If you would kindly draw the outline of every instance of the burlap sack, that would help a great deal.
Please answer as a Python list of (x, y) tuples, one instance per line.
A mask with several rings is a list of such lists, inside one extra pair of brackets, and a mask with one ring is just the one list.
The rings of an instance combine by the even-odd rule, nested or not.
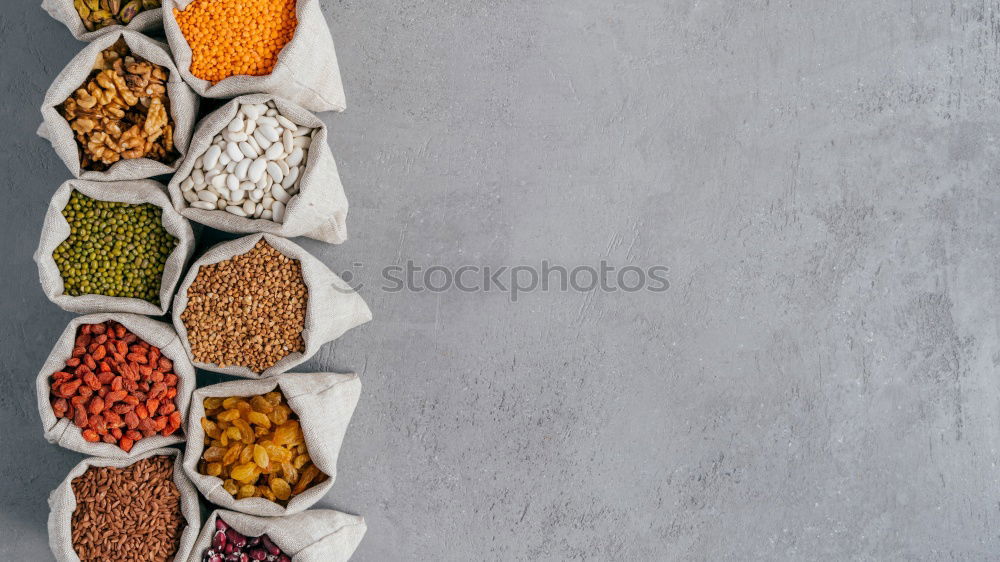
[[(337, 244), (346, 241), (346, 218), (348, 204), (335, 162), (327, 141), (328, 130), (325, 124), (310, 112), (288, 101), (269, 94), (251, 94), (236, 98), (207, 116), (199, 122), (190, 145), (189, 154), (169, 183), (168, 190), (175, 209), (187, 218), (223, 231), (237, 233), (265, 232), (289, 238), (302, 236)], [(241, 104), (259, 104), (273, 100), (281, 114), (297, 124), (315, 129), (305, 168), (299, 183), (299, 192), (287, 204), (283, 221), (279, 223), (270, 220), (241, 217), (222, 210), (209, 211), (191, 207), (184, 198), (180, 186), (181, 182), (189, 177), (196, 161), (212, 144), (213, 138), (235, 118)]]
[[(188, 438), (184, 468), (188, 476), (201, 493), (212, 503), (224, 508), (258, 516), (275, 516), (299, 513), (312, 506), (328, 492), (336, 478), (337, 460), (346, 431), (360, 395), (361, 384), (357, 374), (317, 373), (287, 373), (273, 378), (247, 381), (233, 381), (197, 389), (192, 397), (188, 425)], [(198, 473), (198, 462), (205, 449), (205, 435), (200, 422), (204, 415), (203, 399), (209, 397), (251, 396), (264, 394), (277, 388), (284, 395), (289, 406), (298, 416), (311, 460), (329, 478), (291, 498), (286, 507), (261, 497), (236, 499), (222, 487), (223, 479)]]
[[(46, 93), (41, 109), (43, 122), (38, 131), (39, 135), (49, 140), (56, 152), (75, 177), (88, 180), (107, 181), (138, 179), (173, 173), (179, 165), (187, 151), (197, 115), (199, 103), (199, 98), (183, 80), (172, 60), (166, 45), (134, 31), (124, 30), (114, 33), (107, 33), (96, 38), (70, 61), (57, 77)], [(122, 36), (134, 54), (169, 70), (167, 89), (171, 115), (174, 125), (174, 143), (179, 156), (173, 163), (167, 164), (146, 158), (123, 159), (115, 163), (106, 171), (81, 170), (79, 148), (68, 122), (60, 115), (57, 108), (86, 81), (94, 66), (98, 54), (115, 43)]]
[(192, 551), (192, 547), (198, 535), (201, 516), (197, 492), (182, 470), (183, 455), (178, 449), (168, 448), (149, 450), (142, 455), (127, 459), (87, 458), (75, 466), (57, 488), (50, 493), (48, 500), (50, 511), (47, 523), (50, 549), (58, 562), (80, 562), (72, 546), (72, 516), (77, 504), (72, 488), (72, 480), (81, 475), (90, 467), (126, 467), (141, 459), (159, 455), (176, 456), (173, 480), (179, 490), (181, 498), (181, 511), (187, 523), (186, 528), (182, 531), (180, 543), (174, 561), (185, 561)]
[(298, 514), (281, 517), (259, 517), (226, 510), (216, 510), (209, 515), (194, 545), (188, 562), (201, 562), (203, 554), (210, 547), (216, 528), (216, 520), (219, 518), (245, 536), (254, 537), (265, 535), (296, 562), (347, 562), (361, 541), (367, 529), (364, 518), (332, 510), (309, 510)]
[[(47, 209), (39, 244), (34, 256), (43, 290), (47, 298), (64, 310), (79, 313), (110, 312), (126, 312), (156, 316), (165, 315), (184, 267), (193, 254), (195, 243), (193, 232), (188, 221), (174, 210), (160, 183), (150, 180), (140, 180), (125, 182), (97, 182), (75, 179), (64, 182), (54, 195)], [(162, 208), (162, 221), (166, 231), (178, 239), (177, 245), (166, 261), (161, 279), (160, 306), (139, 298), (115, 297), (97, 294), (74, 296), (64, 294), (64, 283), (53, 256), (54, 251), (70, 235), (70, 228), (62, 213), (71, 196), (73, 189), (98, 200), (122, 202), (131, 204), (150, 203)]]
[[(269, 234), (256, 234), (215, 245), (194, 262), (180, 286), (174, 300), (173, 313), (173, 323), (189, 356), (196, 367), (220, 373), (249, 378), (263, 378), (283, 373), (307, 360), (318, 351), (322, 345), (339, 337), (350, 329), (369, 321), (372, 317), (371, 311), (359, 295), (343, 280), (327, 268), (324, 264), (301, 247), (286, 239)], [(213, 364), (203, 363), (194, 359), (181, 316), (188, 302), (187, 291), (195, 279), (201, 266), (220, 262), (245, 253), (252, 249), (261, 238), (285, 256), (300, 261), (303, 276), (308, 292), (308, 299), (303, 333), (305, 351), (292, 353), (261, 373), (257, 373), (244, 366), (219, 367)]]
[[(72, 450), (92, 456), (117, 459), (138, 458), (148, 451), (184, 441), (187, 428), (187, 415), (192, 393), (196, 386), (195, 371), (190, 363), (178, 337), (170, 325), (140, 316), (127, 314), (102, 313), (73, 318), (60, 336), (38, 374), (36, 380), (36, 394), (39, 413), (46, 440)], [(80, 429), (68, 418), (56, 418), (50, 403), (50, 375), (64, 368), (66, 360), (71, 357), (79, 325), (100, 323), (108, 320), (117, 321), (146, 342), (159, 348), (163, 356), (173, 361), (174, 371), (178, 378), (177, 393), (175, 404), (182, 417), (182, 426), (180, 431), (166, 437), (158, 434), (138, 440), (128, 454), (116, 445), (101, 442), (91, 443), (83, 439)]]
[(90, 41), (105, 34), (123, 30), (140, 31), (154, 30), (162, 28), (162, 9), (142, 10), (126, 26), (114, 25), (88, 32), (84, 25), (79, 14), (75, 8), (73, 0), (42, 0), (41, 7), (54, 18), (64, 24), (76, 39), (83, 41)]
[(311, 111), (343, 111), (347, 105), (332, 37), (317, 0), (298, 0), (296, 4), (297, 26), (293, 38), (280, 52), (274, 70), (266, 76), (237, 75), (226, 78), (214, 84), (191, 75), (192, 52), (175, 18), (174, 9), (184, 10), (192, 0), (163, 0), (163, 27), (177, 65), (186, 81), (199, 95), (210, 98), (229, 98), (248, 93), (267, 93), (277, 95), (292, 101)]

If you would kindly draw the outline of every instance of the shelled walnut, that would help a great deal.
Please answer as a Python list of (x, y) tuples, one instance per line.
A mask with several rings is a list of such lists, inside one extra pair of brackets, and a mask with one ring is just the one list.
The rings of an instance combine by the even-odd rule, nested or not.
[(87, 81), (59, 107), (60, 113), (67, 119), (80, 147), (82, 170), (104, 171), (121, 159), (150, 158), (167, 164), (179, 156), (173, 145), (173, 125), (170, 118), (169, 103), (165, 85), (168, 78), (168, 71), (162, 67), (132, 55), (124, 40), (120, 40), (101, 52)]

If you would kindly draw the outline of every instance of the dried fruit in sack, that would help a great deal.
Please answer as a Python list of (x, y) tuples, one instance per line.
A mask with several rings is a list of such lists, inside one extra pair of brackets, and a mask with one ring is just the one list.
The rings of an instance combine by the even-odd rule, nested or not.
[(262, 239), (249, 252), (218, 263), (201, 266), (194, 280), (187, 290), (188, 303), (180, 316), (186, 330), (193, 357), (198, 361), (223, 367), (234, 365), (245, 366), (258, 373), (263, 372), (291, 353), (305, 351), (303, 336), (307, 299), (307, 291), (299, 261), (286, 257)]
[(93, 31), (112, 25), (128, 25), (136, 15), (140, 12), (161, 7), (161, 0), (74, 0), (74, 6), (88, 32)]
[(92, 467), (71, 482), (76, 504), (71, 521), (71, 538), (74, 551), (82, 562), (99, 562), (144, 560), (162, 562), (173, 560), (180, 543), (181, 534), (187, 524), (181, 511), (179, 490), (173, 481), (174, 459), (168, 456), (153, 456), (123, 468), (107, 467)]
[(218, 477), (224, 481), (224, 488), (235, 498), (262, 497), (285, 506), (290, 498), (323, 481), (327, 478), (311, 461), (299, 421), (278, 390), (262, 395), (244, 397), (236, 396), (224, 398), (212, 397), (204, 399), (205, 415), (200, 421), (205, 433), (205, 449), (198, 467), (200, 474)]
[(115, 444), (128, 453), (140, 439), (158, 434), (165, 436), (173, 435), (181, 426), (181, 414), (176, 405), (178, 377), (173, 371), (173, 361), (163, 356), (160, 349), (144, 341), (117, 322), (109, 321), (98, 324), (84, 324), (79, 327), (73, 350), (63, 369), (51, 375), (50, 401), (55, 418), (66, 418), (80, 428), (83, 438), (88, 441)]
[(291, 557), (286, 554), (266, 535), (255, 537), (248, 537), (237, 531), (220, 518), (216, 518), (215, 531), (212, 537), (211, 547), (205, 550), (202, 557), (203, 562), (222, 562), (230, 560), (241, 560), (279, 562), (291, 562)]
[(177, 238), (168, 233), (162, 223), (162, 209), (152, 204), (132, 204), (96, 200), (74, 190), (62, 214), (70, 228), (70, 235), (54, 250), (53, 257), (64, 283), (64, 294), (74, 296), (89, 294), (137, 298), (159, 305), (161, 281), (166, 261), (178, 243)]
[(217, 82), (234, 75), (269, 75), (276, 64), (279, 53), (294, 35), (297, 24), (295, 0), (193, 0), (182, 10), (174, 9), (173, 13), (180, 29), (192, 51), (191, 73), (196, 77), (213, 82)]
[(169, 73), (167, 69), (133, 55), (123, 39), (119, 39), (115, 44), (101, 52), (87, 81), (59, 106), (60, 113), (69, 123), (80, 149), (82, 170), (104, 171), (121, 159), (147, 158), (171, 164), (179, 155), (173, 144), (173, 125), (166, 88)]

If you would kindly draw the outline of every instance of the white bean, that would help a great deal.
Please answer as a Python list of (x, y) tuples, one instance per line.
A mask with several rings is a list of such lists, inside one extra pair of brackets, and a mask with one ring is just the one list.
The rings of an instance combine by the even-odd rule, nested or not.
[(259, 156), (259, 151), (254, 149), (248, 142), (244, 141), (244, 142), (239, 143), (238, 147), (242, 154), (248, 158), (255, 159)]
[(267, 166), (267, 161), (262, 158), (258, 158), (251, 165), (248, 171), (248, 177), (250, 181), (257, 182), (261, 179)]
[(290, 153), (294, 147), (294, 137), (291, 130), (286, 129), (282, 134), (282, 144), (284, 148), (284, 153)]
[(248, 104), (242, 106), (242, 111), (246, 114), (248, 121), (255, 121), (261, 116), (262, 112), (257, 105), (252, 105)]
[(285, 209), (285, 205), (279, 201), (277, 201), (271, 206), (272, 220), (276, 222), (282, 222)]
[(191, 203), (192, 207), (201, 209), (206, 210), (213, 210), (216, 208), (216, 204), (211, 202), (203, 201), (196, 201)]
[(256, 208), (256, 203), (251, 200), (249, 200), (244, 202), (242, 206), (242, 210), (244, 211), (245, 215), (249, 215), (253, 214)]
[(233, 205), (234, 206), (228, 206), (224, 208), (228, 212), (236, 215), (245, 217), (246, 213), (241, 206), (237, 206)]
[(278, 123), (283, 126), (286, 130), (294, 131), (298, 128), (296, 124), (287, 118), (279, 114), (275, 116)]
[(258, 127), (253, 133), (253, 137), (261, 149), (266, 150), (272, 143), (269, 138), (264, 135), (262, 127)]
[(288, 201), (290, 197), (280, 184), (274, 184), (271, 188), (270, 192), (273, 197), (277, 202), (284, 203)]
[(226, 178), (226, 188), (231, 191), (239, 189), (240, 179), (235, 175), (228, 175)]
[(300, 169), (302, 168), (296, 166), (291, 168), (289, 175), (285, 177), (281, 183), (282, 187), (286, 189), (290, 187), (296, 181), (300, 174)]
[(205, 183), (205, 177), (204, 173), (201, 169), (197, 168), (192, 170), (191, 177), (194, 181), (195, 184), (201, 185)]
[(294, 167), (303, 161), (304, 152), (301, 147), (295, 147), (288, 157), (286, 158), (286, 162), (290, 167)]
[(244, 127), (244, 123), (243, 119), (238, 116), (238, 117), (232, 120), (228, 125), (228, 131), (234, 132), (241, 131)]
[(200, 200), (198, 194), (193, 191), (184, 191), (183, 194), (184, 199), (190, 203)]
[(280, 139), (280, 135), (276, 128), (265, 125), (258, 122), (258, 127), (255, 133), (261, 133), (266, 139), (272, 143), (277, 141)]
[(220, 174), (213, 177), (211, 181), (211, 185), (216, 188), (224, 187), (228, 176), (228, 174)]
[(234, 142), (229, 142), (226, 148), (226, 152), (232, 161), (237, 162), (237, 163), (241, 161), (247, 156), (241, 151), (241, 147), (240, 143)]
[(247, 172), (253, 160), (246, 158), (237, 165), (233, 171), (233, 174), (241, 181), (245, 180), (247, 176)]
[(194, 181), (190, 176), (180, 183), (180, 187), (182, 191), (191, 191), (194, 187)]
[(283, 179), (283, 175), (279, 166), (274, 162), (268, 162), (266, 169), (268, 173), (275, 182), (279, 182)]
[(218, 195), (217, 195), (211, 191), (206, 190), (198, 193), (198, 197), (202, 200), (213, 204), (217, 202), (219, 199)]
[(206, 169), (210, 169), (215, 168), (218, 162), (222, 152), (220, 147), (217, 145), (212, 145), (206, 152), (204, 156), (204, 163)]
[(266, 150), (264, 155), (266, 159), (272, 161), (276, 160), (284, 154), (284, 148), (283, 144), (279, 143), (274, 143)]
[(248, 196), (251, 201), (255, 203), (261, 201), (263, 197), (263, 189), (258, 188), (248, 193)]
[(242, 190), (237, 190), (232, 192), (230, 197), (229, 202), (233, 204), (241, 204), (244, 199), (246, 192)]
[(225, 167), (228, 163), (232, 161), (232, 160), (226, 152), (222, 152), (219, 159), (218, 164), (219, 167)]
[(228, 130), (222, 133), (224, 139), (229, 142), (238, 142), (246, 140), (247, 136), (247, 133), (243, 131), (232, 132)]
[(272, 218), (272, 211), (268, 209), (265, 209), (262, 213), (260, 218), (267, 220), (273, 219)]
[(284, 158), (276, 161), (281, 169), (283, 177), (289, 174), (291, 169)]
[(254, 131), (256, 127), (256, 120), (247, 120), (244, 132), (249, 137)]

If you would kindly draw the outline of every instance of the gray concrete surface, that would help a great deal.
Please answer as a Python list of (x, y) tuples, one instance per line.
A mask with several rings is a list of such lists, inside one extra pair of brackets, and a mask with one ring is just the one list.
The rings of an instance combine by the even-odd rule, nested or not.
[[(324, 10), (335, 35), (350, 102), (345, 115), (325, 115), (351, 203), (351, 240), (340, 247), (304, 244), (339, 272), (352, 270), (377, 318), (326, 349), (307, 366), (363, 372), (364, 393), (343, 450), (338, 481), (323, 505), (363, 514), (371, 526), (355, 560), (1000, 560), (998, 339), (1000, 90), (1000, 4), (995, 0), (888, 0), (459, 2), (324, 0)], [(45, 498), (79, 456), (43, 442), (31, 391), (36, 370), (69, 317), (43, 298), (31, 260), (47, 199), (68, 173), (35, 131), (42, 92), (80, 45), (31, 2), (0, 14), (3, 137), (4, 251), (0, 378), (0, 560), (47, 560)], [(512, 303), (503, 292), (387, 292), (379, 286), (380, 269), (409, 260), (425, 266), (560, 264), (667, 265), (671, 287), (666, 293), (533, 292)]]

